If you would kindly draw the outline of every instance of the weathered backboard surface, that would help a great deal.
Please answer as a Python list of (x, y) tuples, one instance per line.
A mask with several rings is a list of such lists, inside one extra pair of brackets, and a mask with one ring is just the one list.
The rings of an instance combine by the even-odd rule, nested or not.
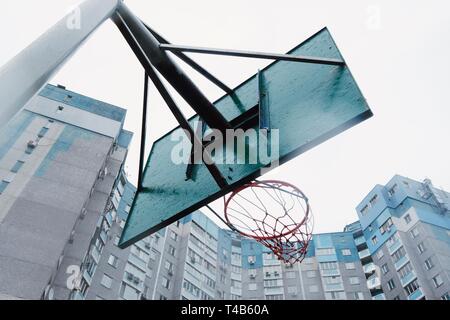
[[(347, 67), (283, 61), (276, 61), (261, 71), (268, 109), (270, 128), (279, 130), (279, 160), (281, 164), (362, 121), (373, 115)], [(187, 164), (176, 164), (171, 160), (172, 152), (180, 141), (172, 141), (172, 134), (181, 128), (177, 128), (154, 142), (144, 173), (143, 188), (136, 196), (120, 241), (120, 247), (124, 248), (174, 222), (186, 215), (221, 197), (237, 187), (260, 176), (263, 164), (218, 164), (217, 166), (230, 186), (220, 189), (204, 164), (196, 165), (192, 179), (186, 180)], [(248, 114), (258, 106), (259, 98), (259, 84), (257, 74), (236, 88), (234, 96), (225, 95), (214, 104), (227, 120), (231, 121), (244, 114)], [(289, 52), (289, 54), (327, 58), (343, 59), (338, 50), (328, 30), (325, 28), (320, 31)], [(198, 118), (194, 117), (189, 120), (193, 127)], [(254, 126), (259, 129), (259, 122)], [(249, 148), (258, 147), (250, 144)]]

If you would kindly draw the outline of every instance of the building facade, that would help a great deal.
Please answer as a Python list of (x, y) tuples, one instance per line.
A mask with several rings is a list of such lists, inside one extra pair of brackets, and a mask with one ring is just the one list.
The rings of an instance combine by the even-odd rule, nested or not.
[(348, 300), (371, 299), (371, 293), (367, 286), (366, 275), (359, 256), (352, 232), (343, 232), (315, 235), (311, 243), (308, 255), (303, 262), (292, 265), (281, 262), (266, 248), (254, 240), (248, 239), (228, 230), (221, 229), (201, 212), (196, 212), (174, 224), (124, 250), (117, 249), (118, 236), (124, 223), (124, 216), (118, 214), (107, 238), (107, 243), (98, 268), (93, 277), (92, 285), (84, 297), (88, 299), (140, 299), (213, 300), (221, 299), (238, 300), (244, 299), (255, 300), (350, 299)]
[(47, 86), (34, 98), (7, 124), (1, 128), (0, 141), (0, 271), (0, 299), (35, 299), (68, 298), (70, 293), (67, 287), (68, 266), (79, 265), (87, 251), (97, 224), (111, 198), (111, 193), (123, 166), (132, 134), (122, 129), (127, 110), (66, 90), (63, 86)]
[(410, 299), (449, 299), (449, 277), (450, 232), (447, 205), (448, 194), (433, 187), (429, 181), (422, 183), (396, 175), (386, 186), (376, 186), (357, 208), (360, 220), (348, 225), (340, 232), (314, 235), (304, 262), (291, 265), (280, 263), (268, 249), (257, 242), (221, 228), (199, 211), (124, 250), (117, 249), (117, 244), (131, 201), (131, 196), (125, 202), (112, 227), (106, 254), (100, 258), (109, 265), (98, 269), (94, 277), (96, 284), (87, 294), (87, 299), (165, 299), (206, 300), (226, 299), (235, 300), (322, 299), (373, 300)]
[(380, 270), (380, 283), (386, 299), (418, 300), (423, 299), (449, 299), (450, 279), (450, 194), (434, 187), (428, 179), (420, 182), (396, 175), (385, 186), (377, 185), (364, 199), (357, 207), (357, 211), (363, 234), (370, 254), (374, 263)]

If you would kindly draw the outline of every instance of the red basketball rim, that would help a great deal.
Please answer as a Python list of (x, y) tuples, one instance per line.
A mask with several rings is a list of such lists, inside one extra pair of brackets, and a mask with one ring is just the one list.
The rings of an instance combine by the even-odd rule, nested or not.
[(310, 211), (310, 207), (309, 202), (307, 198), (303, 192), (298, 188), (290, 183), (278, 180), (260, 180), (245, 184), (238, 188), (234, 190), (231, 194), (228, 199), (225, 200), (225, 204), (224, 213), (226, 221), (229, 225), (234, 226), (230, 221), (228, 215), (228, 205), (235, 195), (248, 188), (253, 187), (262, 187), (263, 183), (267, 188), (267, 185), (275, 184), (292, 188), (305, 200), (306, 206), (306, 210), (305, 215), (302, 221), (297, 224), (296, 227), (281, 234), (272, 236), (260, 236), (249, 234), (238, 229), (233, 228), (238, 232), (244, 236), (252, 238), (258, 241), (271, 240), (277, 239), (282, 237), (287, 236), (297, 231), (306, 221), (309, 215)]

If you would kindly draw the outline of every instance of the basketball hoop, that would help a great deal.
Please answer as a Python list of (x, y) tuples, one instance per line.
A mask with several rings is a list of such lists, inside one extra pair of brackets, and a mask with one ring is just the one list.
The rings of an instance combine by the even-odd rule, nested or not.
[(274, 180), (252, 182), (242, 186), (231, 193), (228, 198), (224, 198), (225, 207), (224, 212), (227, 224), (242, 235), (254, 239), (267, 247), (276, 255), (278, 259), (290, 264), (301, 261), (305, 258), (312, 235), (313, 221), (308, 199), (302, 191), (290, 183)]

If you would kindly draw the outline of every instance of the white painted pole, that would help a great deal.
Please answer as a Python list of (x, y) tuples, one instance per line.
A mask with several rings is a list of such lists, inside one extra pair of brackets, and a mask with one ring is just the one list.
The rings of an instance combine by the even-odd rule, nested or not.
[(122, 0), (87, 0), (57, 23), (0, 69), (0, 128), (4, 126), (10, 119), (24, 107), (26, 103), (40, 91), (72, 55), (95, 30), (116, 11), (117, 7)]

